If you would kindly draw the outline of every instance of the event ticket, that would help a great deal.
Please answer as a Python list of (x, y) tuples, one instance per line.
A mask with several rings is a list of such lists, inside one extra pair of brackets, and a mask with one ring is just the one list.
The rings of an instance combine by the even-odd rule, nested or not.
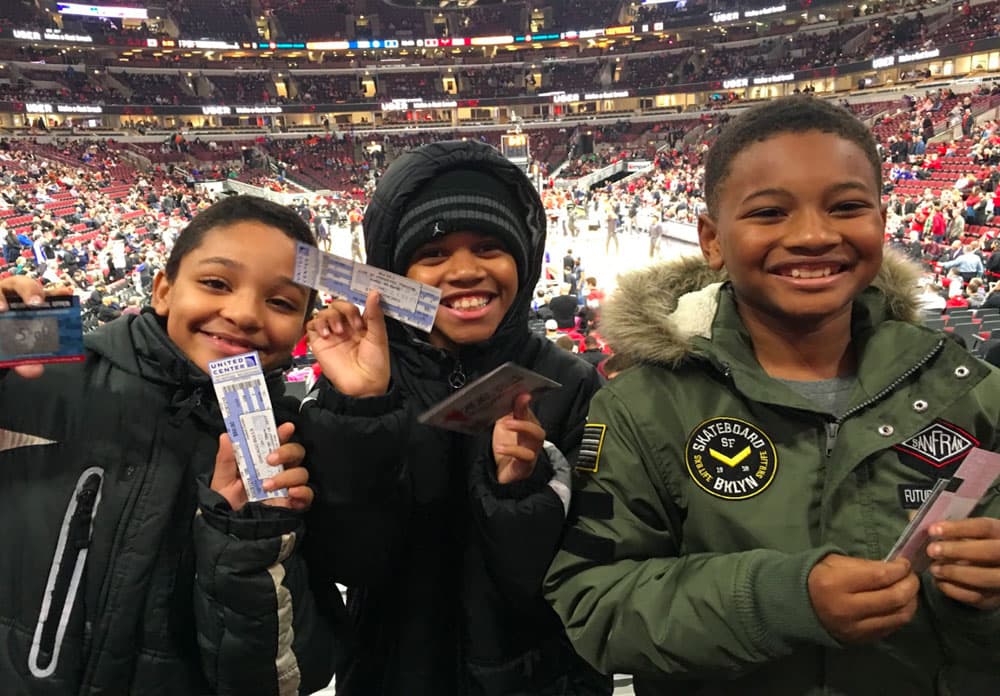
[(257, 351), (209, 362), (208, 366), (219, 404), (233, 448), (239, 469), (249, 500), (256, 501), (272, 498), (287, 497), (287, 488), (269, 492), (262, 489), (263, 480), (274, 476), (284, 469), (280, 466), (272, 466), (266, 462), (266, 457), (280, 446), (271, 403)]
[(0, 369), (30, 363), (45, 363), (78, 362), (84, 360), (83, 333), (79, 298), (72, 296), (50, 296), (38, 305), (28, 305), (18, 297), (7, 296), (8, 311), (0, 313)]
[(369, 290), (374, 289), (380, 293), (382, 309), (385, 315), (426, 332), (431, 331), (440, 301), (441, 291), (435, 288), (385, 270), (359, 263), (321, 250), (308, 244), (297, 243), (295, 266), (293, 280), (303, 285), (327, 292), (338, 298), (346, 300), (360, 307), (364, 306)]
[(891, 561), (901, 557), (909, 559), (913, 570), (919, 573), (928, 568), (932, 562), (925, 551), (933, 539), (928, 531), (937, 522), (966, 519), (1000, 475), (1000, 454), (974, 447), (952, 477), (939, 480), (903, 532), (885, 560)]
[(544, 392), (561, 387), (559, 383), (512, 362), (507, 362), (472, 382), (418, 416), (418, 422), (436, 427), (468, 434), (475, 434), (489, 430), (497, 420), (512, 410), (515, 398), (522, 393), (530, 393), (534, 397)]

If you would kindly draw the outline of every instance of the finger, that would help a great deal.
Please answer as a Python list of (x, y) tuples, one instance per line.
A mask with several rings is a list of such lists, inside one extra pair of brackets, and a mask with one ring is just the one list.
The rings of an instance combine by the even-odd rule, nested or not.
[(236, 466), (236, 462), (231, 439), (227, 433), (222, 433), (219, 438), (219, 446), (217, 451), (216, 464), (217, 469), (222, 466)]
[(983, 609), (995, 609), (1000, 607), (1000, 594), (989, 592), (948, 581), (935, 581), (937, 588), (945, 595), (956, 601)]
[(536, 440), (540, 442), (544, 441), (546, 436), (545, 430), (538, 424), (529, 420), (524, 420), (508, 419), (503, 422), (503, 427), (507, 430)]
[(42, 303), (45, 294), (43, 286), (36, 280), (26, 277), (20, 276), (7, 279), (3, 282), (2, 292), (0, 292), (0, 311), (6, 311), (9, 306), (8, 299), (4, 296), (5, 294), (15, 296), (28, 305), (38, 305)]
[(932, 537), (943, 539), (1000, 539), (1000, 520), (986, 517), (978, 517), (961, 520), (946, 521), (933, 525), (929, 531)]
[(339, 303), (348, 305), (343, 310), (339, 307), (328, 307), (315, 314), (309, 323), (313, 325), (316, 332), (322, 337), (327, 338), (331, 334), (343, 334), (345, 327), (350, 326), (350, 320), (349, 315), (345, 314), (346, 309), (349, 308), (356, 310), (353, 305), (346, 303)]
[(945, 563), (965, 562), (982, 566), (1000, 566), (1000, 540), (971, 538), (967, 540), (957, 541), (934, 542), (928, 546), (928, 556), (934, 560)]
[(312, 505), (314, 498), (314, 491), (308, 486), (297, 486), (288, 489), (290, 505), (292, 509), (303, 511), (308, 509)]
[(375, 290), (370, 290), (366, 299), (365, 310), (364, 316), (369, 339), (380, 344), (387, 343), (387, 336), (384, 313), (381, 303), (381, 296), (379, 292)]
[(528, 407), (532, 398), (530, 393), (521, 393), (516, 396), (512, 408), (513, 417), (518, 420), (525, 420), (529, 419), (529, 409)]
[(262, 486), (264, 490), (271, 491), (298, 486), (305, 486), (308, 482), (308, 472), (305, 468), (297, 467), (280, 472), (262, 482)]
[(277, 433), (279, 441), (283, 444), (288, 442), (296, 429), (294, 423), (287, 422), (278, 426)]
[(40, 377), (44, 371), (44, 366), (41, 364), (34, 363), (32, 364), (28, 364), (16, 366), (12, 370), (21, 377), (27, 379), (34, 379)]
[(299, 468), (305, 456), (305, 449), (300, 443), (286, 443), (273, 452), (269, 453), (266, 460), (268, 464), (275, 467), (280, 466), (286, 468)]
[(912, 573), (890, 587), (868, 592), (862, 592), (851, 595), (847, 601), (850, 605), (848, 610), (851, 614), (859, 619), (891, 615), (901, 610), (914, 600), (919, 592), (919, 577)]
[(886, 637), (908, 623), (912, 619), (917, 607), (917, 600), (915, 599), (897, 611), (887, 615), (866, 618), (856, 623), (853, 632), (860, 641), (873, 641)]
[(1000, 592), (1000, 568), (992, 567), (984, 567), (973, 565), (961, 565), (950, 563), (935, 563), (930, 567), (930, 571), (936, 580), (949, 582), (966, 586), (972, 589), (978, 589), (991, 592)]
[(494, 450), (494, 455), (505, 456), (511, 457), (521, 462), (532, 463), (536, 460), (537, 456), (536, 451), (528, 447), (516, 445), (497, 445)]

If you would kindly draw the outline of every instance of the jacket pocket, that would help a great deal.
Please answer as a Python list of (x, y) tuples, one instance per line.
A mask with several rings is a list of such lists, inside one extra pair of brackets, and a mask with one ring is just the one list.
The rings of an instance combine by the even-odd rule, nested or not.
[(98, 467), (85, 469), (78, 480), (64, 516), (29, 654), (28, 666), (31, 674), (37, 678), (47, 678), (56, 671), (62, 644), (76, 600), (84, 570), (103, 484), (104, 470)]

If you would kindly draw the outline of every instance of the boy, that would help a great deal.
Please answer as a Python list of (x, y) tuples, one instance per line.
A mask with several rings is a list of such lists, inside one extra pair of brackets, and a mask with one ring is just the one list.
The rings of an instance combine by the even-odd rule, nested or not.
[[(337, 674), (337, 694), (348, 696), (609, 696), (612, 681), (598, 674), (574, 653), (559, 620), (542, 595), (542, 580), (559, 543), (568, 507), (570, 465), (580, 447), (589, 399), (600, 386), (595, 371), (545, 338), (529, 334), (527, 321), (544, 254), (546, 225), (543, 204), (526, 174), (488, 145), (472, 141), (444, 141), (420, 147), (395, 160), (381, 177), (364, 219), (368, 263), (442, 290), (433, 329), (425, 333), (391, 319), (383, 321), (373, 294), (363, 318), (352, 304), (336, 300), (307, 325), (311, 349), (324, 372), (314, 399), (307, 401), (302, 412), (316, 418), (301, 430), (304, 445), (315, 453), (317, 502), (309, 519), (311, 570), (321, 586), (348, 585), (353, 640), (346, 664)], [(554, 379), (563, 386), (534, 400), (522, 393), (488, 433), (467, 437), (417, 423), (418, 415), (465, 384), (509, 360)]]
[(970, 520), (935, 524), (931, 571), (916, 577), (905, 560), (882, 562), (923, 492), (939, 477), (951, 476), (972, 447), (999, 448), (1000, 374), (937, 333), (916, 324), (915, 270), (882, 251), (881, 165), (872, 136), (849, 112), (810, 97), (767, 102), (731, 124), (709, 153), (705, 173), (708, 211), (698, 222), (703, 260), (688, 259), (647, 269), (624, 279), (604, 315), (605, 333), (619, 355), (638, 363), (593, 398), (577, 470), (586, 474), (573, 523), (549, 572), (547, 592), (579, 653), (603, 672), (634, 672), (637, 694), (954, 694), (995, 692), (1000, 668), (1000, 521), (1000, 497), (995, 486)]

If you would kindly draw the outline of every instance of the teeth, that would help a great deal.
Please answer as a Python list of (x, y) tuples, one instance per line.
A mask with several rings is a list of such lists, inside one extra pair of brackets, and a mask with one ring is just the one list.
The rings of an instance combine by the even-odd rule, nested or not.
[(794, 278), (810, 279), (826, 277), (830, 275), (833, 271), (833, 269), (827, 266), (826, 268), (814, 270), (808, 270), (796, 268), (792, 269), (790, 276)]
[(451, 307), (455, 309), (466, 310), (470, 310), (479, 309), (487, 305), (490, 301), (488, 297), (463, 297), (451, 303)]

